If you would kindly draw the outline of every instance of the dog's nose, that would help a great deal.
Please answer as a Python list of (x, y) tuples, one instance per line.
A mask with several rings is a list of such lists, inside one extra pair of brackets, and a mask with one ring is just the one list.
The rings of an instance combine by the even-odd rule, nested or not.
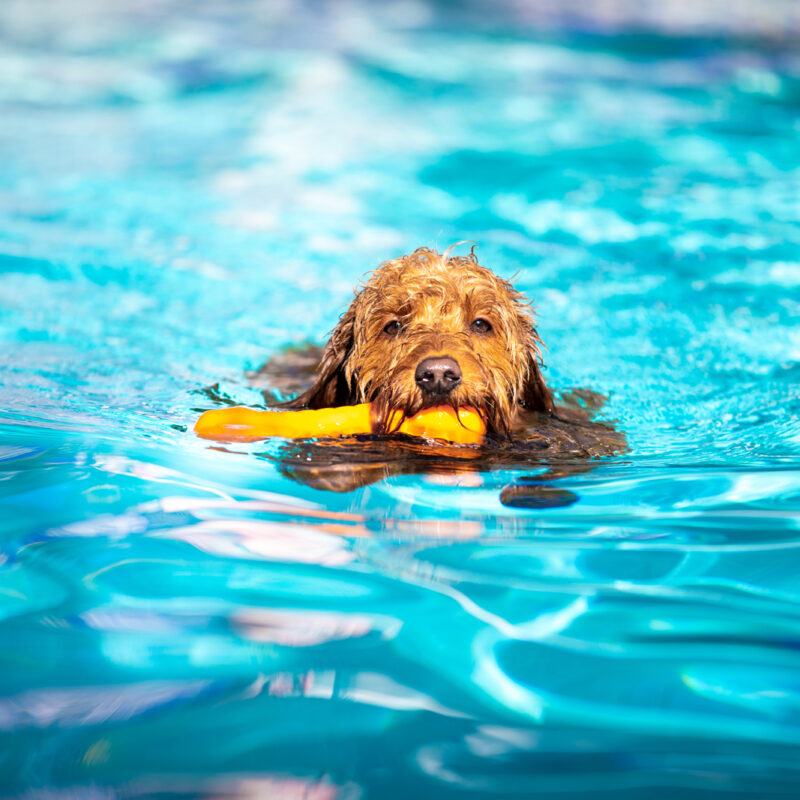
[(415, 371), (415, 381), (422, 391), (426, 393), (443, 395), (448, 393), (460, 384), (462, 377), (460, 366), (452, 357), (431, 357), (423, 359), (418, 365)]

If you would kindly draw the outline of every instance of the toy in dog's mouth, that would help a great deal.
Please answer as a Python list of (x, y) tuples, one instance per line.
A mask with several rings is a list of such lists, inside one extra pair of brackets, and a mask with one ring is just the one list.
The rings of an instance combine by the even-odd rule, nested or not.
[(324, 438), (376, 433), (399, 433), (412, 436), (443, 440), (457, 444), (477, 445), (483, 442), (487, 429), (483, 416), (473, 408), (444, 405), (432, 406), (407, 417), (401, 410), (378, 416), (372, 404), (365, 403), (357, 405), (295, 411), (268, 411), (242, 407), (216, 409), (204, 412), (195, 425), (195, 433), (202, 438), (228, 442), (249, 442), (272, 437), (295, 438)]

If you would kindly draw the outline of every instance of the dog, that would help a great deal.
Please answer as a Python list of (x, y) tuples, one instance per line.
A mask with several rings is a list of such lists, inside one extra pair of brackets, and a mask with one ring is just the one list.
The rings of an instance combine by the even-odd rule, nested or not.
[(288, 405), (295, 408), (321, 408), (367, 402), (374, 403), (377, 433), (390, 433), (387, 421), (393, 410), (409, 417), (428, 407), (445, 404), (454, 407), (473, 406), (485, 419), (489, 435), (510, 437), (521, 410), (550, 413), (554, 410), (553, 396), (542, 376), (541, 340), (536, 329), (531, 308), (513, 285), (479, 264), (473, 250), (467, 257), (438, 253), (425, 247), (382, 264), (369, 278), (339, 322), (325, 348), (314, 384)]
[[(394, 473), (474, 471), (501, 466), (530, 466), (531, 462), (547, 465), (546, 473), (505, 493), (507, 505), (525, 505), (524, 495), (540, 495), (543, 482), (592, 468), (588, 460), (624, 451), (625, 437), (606, 423), (591, 420), (606, 398), (587, 389), (559, 393), (558, 404), (543, 375), (542, 344), (530, 304), (514, 286), (478, 262), (473, 250), (466, 257), (422, 247), (409, 254), (385, 262), (371, 274), (337, 324), (324, 348), (303, 348), (278, 355), (251, 376), (251, 384), (266, 389), (267, 403), (293, 409), (330, 407), (372, 402), (376, 437), (362, 437), (355, 449), (350, 442), (289, 443), (281, 450), (281, 469), (314, 487), (344, 492)], [(487, 443), (478, 459), (459, 447), (421, 443), (394, 435), (389, 423), (393, 410), (407, 418), (428, 407), (440, 405), (475, 407), (487, 423)], [(299, 390), (296, 398), (281, 400)], [(313, 368), (313, 383), (306, 385)]]

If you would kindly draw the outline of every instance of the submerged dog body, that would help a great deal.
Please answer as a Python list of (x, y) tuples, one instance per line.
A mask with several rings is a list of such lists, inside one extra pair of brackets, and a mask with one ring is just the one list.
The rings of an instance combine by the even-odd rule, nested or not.
[(375, 404), (379, 431), (386, 433), (390, 412), (399, 409), (406, 417), (433, 405), (472, 406), (483, 415), (492, 434), (509, 436), (522, 411), (553, 412), (553, 397), (542, 376), (541, 342), (533, 322), (532, 310), (512, 285), (478, 263), (473, 254), (462, 258), (421, 247), (410, 255), (388, 261), (373, 273), (338, 323), (325, 348), (314, 385), (288, 404), (294, 407), (320, 408), (366, 402)]

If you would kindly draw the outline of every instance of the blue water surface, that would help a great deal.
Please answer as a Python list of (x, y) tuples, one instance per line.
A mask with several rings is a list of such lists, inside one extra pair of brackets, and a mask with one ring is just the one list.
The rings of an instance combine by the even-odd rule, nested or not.
[[(93, 2), (51, 3), (4, 0), (0, 15), (0, 791), (10, 797), (462, 798), (795, 798), (800, 792), (800, 60), (790, 30), (712, 27), (554, 19), (513, 2), (493, 10), (421, 3)], [(261, 402), (245, 374), (290, 345), (324, 341), (366, 271), (421, 244), (442, 249), (459, 240), (474, 240), (480, 259), (534, 298), (552, 386), (591, 388), (611, 398), (602, 413), (628, 435), (630, 451), (558, 482), (579, 500), (564, 508), (524, 509), (502, 506), (499, 492), (531, 470), (501, 469), (474, 475), (397, 475), (345, 494), (318, 491), (281, 473), (276, 442), (221, 449), (195, 438), (190, 429), (213, 383), (239, 403)]]

